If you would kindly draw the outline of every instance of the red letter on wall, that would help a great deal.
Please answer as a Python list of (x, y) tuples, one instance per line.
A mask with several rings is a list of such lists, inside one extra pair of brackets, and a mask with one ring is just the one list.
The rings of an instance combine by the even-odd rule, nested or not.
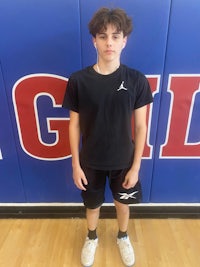
[(188, 142), (188, 137), (194, 105), (196, 96), (200, 91), (200, 75), (170, 75), (169, 80), (168, 87), (168, 91), (171, 95), (171, 103), (165, 144), (161, 145), (160, 158), (200, 158), (200, 142), (193, 142), (195, 143)]
[(67, 158), (70, 156), (70, 151), (68, 131), (69, 123), (69, 118), (46, 118), (48, 133), (54, 133), (56, 137), (54, 142), (50, 144), (46, 143), (42, 140), (37, 107), (37, 102), (39, 98), (45, 95), (51, 99), (52, 103), (52, 107), (61, 107), (65, 90), (66, 89), (67, 79), (60, 76), (44, 74), (29, 75), (22, 78), (14, 85), (13, 92), (13, 100), (15, 111), (18, 130), (21, 145), (24, 151), (31, 156), (43, 160), (57, 160)]

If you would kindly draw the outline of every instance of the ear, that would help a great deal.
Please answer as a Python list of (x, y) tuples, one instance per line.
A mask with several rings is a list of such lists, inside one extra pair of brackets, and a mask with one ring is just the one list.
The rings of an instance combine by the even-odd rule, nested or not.
[(94, 47), (96, 48), (96, 38), (92, 37), (94, 38), (92, 39)]
[(127, 41), (127, 37), (128, 36), (124, 37), (123, 42), (122, 49), (124, 49), (126, 45)]

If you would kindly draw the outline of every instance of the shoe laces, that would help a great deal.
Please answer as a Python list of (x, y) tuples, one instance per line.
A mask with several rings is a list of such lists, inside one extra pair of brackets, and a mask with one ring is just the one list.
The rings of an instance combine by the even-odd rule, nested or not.
[(120, 247), (120, 249), (124, 255), (129, 256), (130, 251), (132, 254), (132, 247), (131, 245), (128, 237), (122, 237), (124, 238), (120, 238), (118, 241), (118, 243)]
[(97, 247), (97, 239), (91, 239), (87, 238), (86, 243), (85, 241), (84, 249), (88, 250), (92, 250), (95, 249), (96, 245)]

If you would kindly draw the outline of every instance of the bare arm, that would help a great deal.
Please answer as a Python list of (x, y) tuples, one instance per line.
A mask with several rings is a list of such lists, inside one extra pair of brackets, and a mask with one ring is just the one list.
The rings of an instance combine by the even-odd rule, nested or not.
[(146, 133), (147, 129), (146, 122), (146, 114), (147, 106), (142, 106), (144, 107), (139, 108), (134, 111), (134, 137), (135, 145), (134, 158), (133, 163), (130, 169), (125, 178), (123, 185), (124, 188), (128, 189), (132, 187), (137, 183), (138, 179), (139, 172), (141, 164), (142, 154), (143, 154), (144, 146), (146, 138)]
[(83, 185), (87, 185), (87, 180), (83, 171), (80, 165), (79, 157), (79, 153), (80, 135), (80, 130), (79, 117), (79, 113), (72, 111), (70, 111), (70, 115), (69, 134), (70, 146), (71, 148), (72, 158), (73, 178), (74, 182), (77, 187), (78, 188), (82, 190), (86, 190), (85, 186)]

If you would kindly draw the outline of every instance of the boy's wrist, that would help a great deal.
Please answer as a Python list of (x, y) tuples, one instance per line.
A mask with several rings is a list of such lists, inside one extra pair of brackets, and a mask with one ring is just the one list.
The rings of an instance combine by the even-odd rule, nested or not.
[(80, 164), (79, 160), (77, 161), (72, 161), (72, 167), (73, 169), (80, 168)]
[(141, 164), (141, 162), (133, 162), (133, 163), (130, 169), (134, 171), (135, 171), (139, 172)]

